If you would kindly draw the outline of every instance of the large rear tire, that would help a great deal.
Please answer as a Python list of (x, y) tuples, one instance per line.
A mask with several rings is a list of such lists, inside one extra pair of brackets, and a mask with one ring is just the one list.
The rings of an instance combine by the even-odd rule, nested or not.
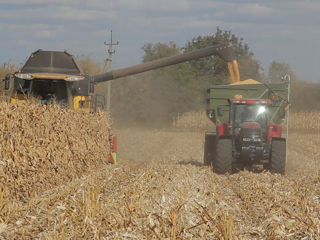
[(207, 166), (211, 166), (212, 164), (215, 153), (215, 147), (216, 137), (216, 133), (210, 132), (206, 132), (205, 135), (204, 153), (204, 165)]
[(276, 140), (272, 140), (271, 148), (270, 165), (270, 171), (274, 173), (278, 173), (283, 174), (285, 173), (286, 163), (286, 140), (284, 139), (274, 139)]
[(232, 155), (232, 139), (218, 139), (216, 143), (216, 152), (215, 156), (213, 160), (213, 171), (219, 174), (231, 173), (232, 169), (233, 156)]

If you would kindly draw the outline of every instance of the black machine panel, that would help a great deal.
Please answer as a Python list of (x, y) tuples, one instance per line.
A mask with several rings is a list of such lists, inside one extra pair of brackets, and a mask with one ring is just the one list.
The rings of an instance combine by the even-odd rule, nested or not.
[(46, 73), (69, 74), (80, 74), (80, 70), (74, 60), (73, 56), (66, 52), (48, 51), (39, 50), (31, 54), (31, 55), (21, 70), (22, 73)]
[(86, 80), (76, 81), (74, 82), (70, 82), (73, 95), (78, 96), (88, 96), (89, 94), (90, 87), (89, 86), (90, 79), (88, 77), (84, 79)]

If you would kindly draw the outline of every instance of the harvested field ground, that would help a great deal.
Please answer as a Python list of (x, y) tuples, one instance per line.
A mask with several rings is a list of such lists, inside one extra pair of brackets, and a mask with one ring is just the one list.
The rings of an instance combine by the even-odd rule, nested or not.
[(291, 134), (290, 139), (288, 170), (287, 176), (273, 174), (244, 171), (231, 175), (216, 175), (207, 167), (202, 166), (204, 131), (181, 131), (134, 129), (119, 129), (116, 131), (119, 141), (119, 163), (115, 165), (106, 165), (89, 173), (83, 177), (43, 192), (29, 199), (25, 202), (13, 201), (7, 206), (10, 210), (7, 215), (2, 216), (0, 226), (0, 238), (5, 239), (178, 239), (320, 239), (320, 166), (318, 146), (320, 145), (320, 135)]

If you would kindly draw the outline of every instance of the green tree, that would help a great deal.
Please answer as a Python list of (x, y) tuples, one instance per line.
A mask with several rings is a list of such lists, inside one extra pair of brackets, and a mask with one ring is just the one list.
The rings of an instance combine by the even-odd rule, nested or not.
[[(155, 124), (171, 122), (172, 118), (178, 114), (186, 111), (204, 109), (206, 105), (206, 89), (213, 84), (225, 84), (229, 82), (229, 74), (226, 62), (217, 56), (214, 56), (187, 62), (129, 77), (113, 82), (112, 93), (112, 113), (118, 123), (123, 120), (133, 123), (150, 123)], [(260, 69), (261, 71), (260, 63), (253, 58), (253, 54), (249, 49), (248, 45), (243, 43), (243, 39), (236, 36), (229, 31), (223, 31), (217, 27), (217, 32), (213, 35), (197, 37), (186, 43), (184, 48), (178, 47), (174, 42), (153, 44), (149, 43), (145, 44), (142, 48), (144, 52), (143, 62), (151, 61), (156, 59), (174, 55), (206, 47), (225, 42), (232, 42), (235, 48), (236, 55), (240, 62), (240, 72), (242, 75), (242, 79), (252, 78), (261, 79)]]
[(181, 53), (181, 49), (172, 41), (170, 41), (169, 44), (163, 43), (155, 43), (157, 44), (148, 43), (143, 46), (142, 49), (144, 51), (143, 62), (146, 62), (161, 58), (176, 55), (180, 53)]
[(268, 76), (269, 81), (272, 82), (276, 83), (277, 82), (281, 82), (282, 77), (283, 77), (287, 74), (289, 74), (290, 75), (292, 80), (294, 81), (298, 79), (297, 78), (293, 71), (291, 69), (290, 65), (286, 63), (282, 62), (280, 62), (272, 61), (272, 62), (269, 67)]
[[(227, 42), (231, 42), (233, 46), (236, 56), (238, 60), (240, 72), (240, 76), (242, 80), (250, 78), (253, 78), (257, 80), (261, 80), (262, 78), (261, 70), (263, 70), (259, 62), (253, 58), (254, 54), (249, 50), (249, 46), (243, 42), (243, 38), (238, 37), (230, 31), (223, 31), (218, 27), (216, 31), (213, 35), (201, 36), (194, 38), (186, 44), (185, 48), (185, 52), (193, 51), (193, 50), (211, 46), (217, 44)], [(215, 84), (228, 83), (229, 79), (228, 67), (224, 60), (216, 56), (211, 56), (209, 57), (190, 62), (190, 64), (194, 70), (199, 75), (210, 79), (211, 84)]]
[(81, 57), (77, 57), (76, 60), (78, 65), (83, 72), (84, 73), (94, 75), (92, 74), (96, 74), (101, 73), (101, 72), (103, 68), (102, 64), (100, 64), (96, 62), (91, 58), (88, 56), (79, 56)]
[[(129, 77), (113, 82), (112, 93), (112, 114), (120, 123), (124, 120), (128, 121), (132, 123), (137, 123), (157, 125), (171, 121), (175, 114), (194, 109), (198, 106), (198, 101), (195, 92), (196, 87), (193, 78), (192, 73), (188, 64), (184, 63), (167, 67)], [(145, 44), (142, 48), (145, 53), (143, 60), (145, 62), (177, 54), (181, 51), (174, 42), (167, 43)]]
[(269, 67), (268, 78), (269, 82), (274, 83), (281, 82), (283, 77), (287, 74), (289, 74), (291, 79), (291, 93), (290, 97), (291, 109), (294, 111), (310, 111), (315, 110), (320, 111), (320, 105), (318, 104), (320, 100), (320, 94), (319, 96), (320, 88), (320, 83), (313, 83), (299, 80), (297, 76), (291, 68), (291, 67), (288, 63), (282, 62), (272, 61)]
[(318, 83), (312, 83), (298, 80), (294, 80), (291, 85), (291, 97), (290, 101), (291, 105), (291, 109), (294, 111), (311, 111), (315, 110), (319, 111), (320, 109), (320, 104), (319, 106), (320, 98), (320, 84)]

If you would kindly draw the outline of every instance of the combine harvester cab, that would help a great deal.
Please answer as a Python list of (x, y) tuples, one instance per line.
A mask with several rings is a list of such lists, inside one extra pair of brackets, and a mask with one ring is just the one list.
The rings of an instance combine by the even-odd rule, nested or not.
[(73, 56), (66, 52), (56, 51), (47, 51), (39, 50), (31, 54), (31, 55), (22, 68), (11, 76), (13, 83), (8, 75), (5, 80), (5, 90), (9, 90), (10, 101), (13, 103), (18, 102), (25, 102), (25, 100), (31, 96), (33, 97), (35, 101), (41, 104), (50, 104), (54, 102), (58, 104), (72, 109), (85, 111), (88, 112), (95, 112), (98, 107), (103, 109), (104, 101), (101, 96), (97, 96), (92, 88), (90, 88), (90, 77), (83, 74), (73, 57)]
[(240, 166), (251, 166), (254, 164), (262, 164), (264, 168), (276, 173), (284, 174), (286, 165), (286, 138), (282, 136), (282, 124), (286, 114), (285, 111), (288, 105), (288, 96), (289, 82), (273, 84), (263, 84), (254, 80), (251, 79), (228, 85), (214, 86), (208, 90), (207, 109), (207, 116), (216, 124), (216, 132), (207, 132), (205, 138), (205, 144), (204, 165), (211, 165), (216, 173), (231, 173), (234, 168)]

